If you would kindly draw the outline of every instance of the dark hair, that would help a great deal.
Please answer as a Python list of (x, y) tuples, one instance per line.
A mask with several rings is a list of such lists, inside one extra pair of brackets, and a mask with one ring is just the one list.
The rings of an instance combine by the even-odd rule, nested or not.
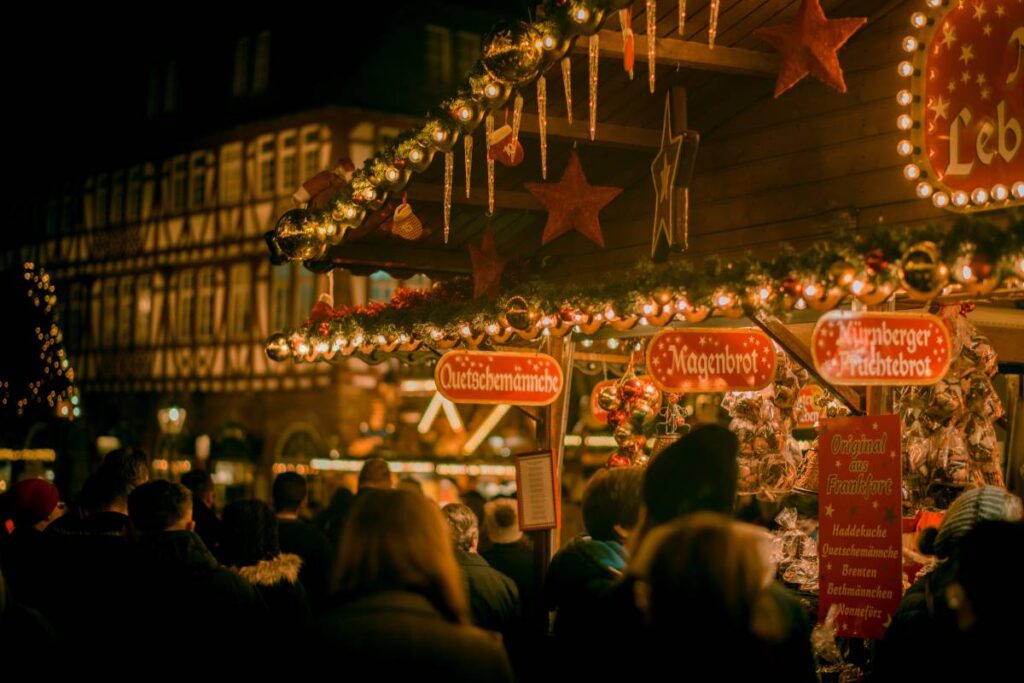
[(405, 490), (382, 490), (369, 490), (358, 496), (345, 526), (337, 558), (335, 585), (340, 595), (348, 597), (398, 590), (415, 592), (425, 596), (449, 622), (469, 623), (462, 576), (452, 550), (449, 530), (435, 504), (424, 496)]
[(123, 448), (108, 452), (100, 467), (90, 478), (89, 487), (85, 494), (85, 502), (92, 512), (106, 509), (126, 499), (135, 488), (149, 480), (148, 458), (143, 451), (132, 448)]
[(732, 515), (737, 488), (738, 467), (737, 458), (739, 444), (736, 436), (728, 429), (719, 425), (709, 424), (697, 428), (667, 448), (650, 462), (644, 480), (643, 495), (650, 521), (661, 524), (685, 514), (698, 511), (709, 511)]
[(617, 540), (616, 525), (629, 529), (636, 525), (640, 514), (644, 469), (639, 467), (598, 470), (587, 484), (582, 497), (582, 512), (584, 524), (588, 533), (596, 540), (606, 541)]
[(450, 528), (455, 548), (464, 551), (469, 552), (475, 542), (479, 541), (479, 521), (475, 513), (468, 506), (458, 503), (450, 503), (442, 508), (442, 513)]
[(970, 602), (971, 608), (977, 620), (977, 627), (987, 631), (995, 631), (1019, 620), (1024, 608), (1024, 593), (1015, 589), (1007, 590), (1007, 586), (1013, 586), (1024, 570), (1024, 522), (995, 521), (985, 520), (979, 522), (962, 537), (955, 552), (956, 576)]
[(279, 511), (288, 510), (298, 510), (307, 494), (307, 484), (304, 477), (294, 472), (283, 472), (276, 477), (273, 484), (272, 496), (275, 510)]
[(273, 559), (280, 553), (277, 518), (268, 503), (257, 500), (243, 500), (230, 503), (223, 511), (222, 539), (219, 550), (221, 561), (227, 566), (242, 567), (254, 565), (263, 560)]
[(137, 486), (128, 497), (128, 508), (131, 521), (137, 531), (144, 535), (151, 535), (161, 532), (178, 523), (191, 512), (192, 499), (189, 490), (182, 485), (164, 480), (157, 480)]
[(215, 486), (211, 475), (207, 470), (199, 469), (194, 469), (184, 474), (181, 478), (181, 484), (190, 490), (194, 497), (199, 497), (214, 490)]
[(377, 457), (366, 459), (361, 469), (358, 478), (358, 486), (360, 489), (367, 488), (392, 488), (391, 472), (388, 463), (384, 459)]

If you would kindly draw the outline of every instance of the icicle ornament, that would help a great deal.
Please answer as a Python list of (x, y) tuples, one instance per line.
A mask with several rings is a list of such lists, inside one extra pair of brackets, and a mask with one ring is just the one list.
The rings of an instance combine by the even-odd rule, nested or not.
[(649, 89), (652, 95), (655, 91), (656, 67), (657, 16), (656, 0), (646, 0), (646, 20), (648, 76), (649, 84)]
[(538, 131), (539, 129), (541, 167), (542, 179), (546, 179), (547, 169), (547, 105), (546, 82), (545, 76), (541, 75), (537, 81)]
[(444, 243), (447, 244), (449, 239), (451, 218), (452, 195), (454, 166), (454, 151), (447, 151), (445, 155), (444, 197), (443, 211), (444, 215), (444, 224), (443, 229)]
[(684, 35), (686, 16), (686, 10), (687, 0), (679, 0), (678, 5), (679, 9), (678, 18), (678, 32), (680, 36)]
[(465, 195), (468, 200), (471, 195), (471, 177), (472, 165), (473, 143), (473, 136), (468, 134), (463, 137), (464, 153), (465, 175)]
[(567, 117), (567, 121), (571, 125), (573, 121), (572, 90), (571, 75), (571, 59), (567, 56), (561, 60), (561, 68), (565, 97)]
[(596, 33), (589, 38), (589, 50), (588, 54), (589, 62), (589, 127), (590, 139), (593, 141), (596, 137), (598, 81), (599, 57), (599, 35)]
[(513, 107), (512, 126), (511, 140), (513, 145), (517, 144), (519, 139), (519, 135), (522, 119), (522, 113), (524, 104), (524, 100), (521, 94), (517, 93), (515, 98)]
[(717, 28), (720, 5), (720, 0), (711, 0), (709, 8), (709, 21), (708, 36), (709, 46), (712, 50), (714, 47), (717, 34)]
[[(493, 215), (494, 211), (494, 191), (495, 169), (495, 162), (489, 152), (485, 154), (487, 173), (487, 198), (488, 204), (487, 215)], [(486, 142), (489, 150), (494, 131), (494, 116), (490, 112), (485, 119), (485, 128)]]

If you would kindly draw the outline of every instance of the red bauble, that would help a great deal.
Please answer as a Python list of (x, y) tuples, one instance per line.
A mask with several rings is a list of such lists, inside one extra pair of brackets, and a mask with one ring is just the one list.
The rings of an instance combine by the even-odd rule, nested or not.
[(865, 258), (865, 263), (867, 268), (871, 274), (876, 275), (880, 274), (888, 270), (890, 262), (884, 258), (884, 254), (881, 249), (877, 248), (868, 252)]
[(628, 467), (632, 465), (632, 459), (629, 455), (616, 451), (608, 459), (606, 463), (606, 467), (611, 468), (617, 468)]

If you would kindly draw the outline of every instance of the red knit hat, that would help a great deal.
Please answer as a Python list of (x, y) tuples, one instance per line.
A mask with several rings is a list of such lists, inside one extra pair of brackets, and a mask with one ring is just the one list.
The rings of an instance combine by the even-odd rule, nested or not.
[(60, 497), (57, 487), (43, 479), (36, 478), (19, 481), (11, 487), (7, 495), (8, 514), (17, 523), (31, 525), (48, 518), (58, 505)]

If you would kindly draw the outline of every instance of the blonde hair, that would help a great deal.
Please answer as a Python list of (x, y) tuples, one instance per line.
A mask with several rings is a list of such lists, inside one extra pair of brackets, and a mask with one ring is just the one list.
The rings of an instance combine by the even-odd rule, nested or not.
[(352, 509), (344, 529), (336, 563), (334, 587), (340, 593), (349, 597), (394, 590), (416, 592), (428, 598), (449, 622), (469, 623), (467, 603), (460, 571), (455, 559), (449, 529), (437, 507), (427, 497), (404, 490), (378, 489), (362, 491)]
[(638, 598), (656, 628), (666, 631), (701, 632), (710, 637), (719, 629), (750, 634), (772, 642), (782, 637), (782, 616), (766, 589), (771, 584), (775, 569), (771, 556), (771, 538), (763, 529), (738, 522), (723, 514), (710, 512), (697, 512), (651, 531), (634, 558), (632, 570), (642, 581)]

